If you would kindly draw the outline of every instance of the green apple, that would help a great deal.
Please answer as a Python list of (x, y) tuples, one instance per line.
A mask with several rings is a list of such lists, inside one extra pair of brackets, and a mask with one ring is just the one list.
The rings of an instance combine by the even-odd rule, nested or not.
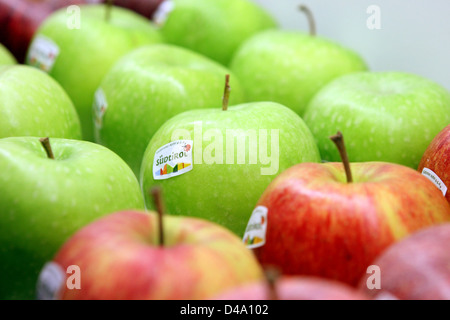
[[(278, 24), (274, 17), (262, 7), (250, 0), (176, 0), (172, 1), (165, 1), (159, 6), (172, 9), (160, 23), (161, 31), (167, 42), (188, 48), (203, 54), (220, 63), (227, 66), (236, 50), (247, 38), (263, 30), (278, 28)], [(157, 12), (157, 22), (161, 19)]]
[(340, 77), (319, 91), (308, 106), (304, 115), (304, 120), (313, 132), (324, 160), (331, 161), (339, 161), (339, 154), (328, 138), (328, 132), (341, 131), (349, 142), (347, 149), (350, 159), (355, 162), (370, 161), (381, 161), (397, 163), (416, 169), (425, 151), (432, 140), (444, 127), (450, 123), (450, 93), (440, 85), (420, 76), (402, 72), (362, 72)]
[[(79, 15), (79, 22), (76, 15), (68, 16), (67, 9), (61, 9), (51, 14), (42, 24), (37, 31), (31, 44), (27, 56), (26, 63), (40, 68), (46, 71), (61, 84), (71, 98), (80, 116), (84, 140), (93, 141), (92, 99), (97, 88), (103, 77), (110, 68), (118, 59), (131, 50), (145, 44), (161, 43), (161, 36), (154, 26), (145, 18), (132, 11), (118, 7), (112, 7), (109, 13), (105, 5), (81, 5)], [(110, 15), (107, 20), (107, 11)]]
[(9, 65), (16, 64), (17, 62), (16, 60), (6, 47), (0, 43), (0, 65)]
[(230, 66), (231, 70), (239, 77), (250, 101), (274, 101), (289, 107), (302, 117), (307, 104), (317, 91), (327, 83), (339, 76), (357, 71), (367, 70), (367, 65), (360, 55), (351, 49), (343, 46), (329, 39), (293, 30), (278, 29), (261, 32), (248, 39), (240, 46), (232, 60)]
[(144, 201), (138, 182), (132, 171), (115, 153), (104, 147), (94, 143), (79, 140), (52, 138), (50, 144), (41, 144), (40, 139), (33, 137), (11, 137), (0, 139), (0, 205), (2, 212), (0, 219), (0, 299), (33, 299), (38, 275), (44, 263), (50, 260), (62, 244), (77, 230), (93, 220), (113, 211), (129, 209), (144, 209)]
[[(163, 189), (168, 214), (194, 216), (206, 219), (219, 224), (229, 229), (239, 236), (243, 235), (254, 206), (267, 186), (278, 174), (291, 166), (303, 162), (320, 162), (320, 156), (312, 134), (300, 117), (289, 108), (274, 102), (256, 102), (231, 106), (227, 110), (215, 109), (191, 110), (180, 114), (170, 119), (159, 129), (150, 142), (143, 158), (140, 180), (143, 193), (157, 185)], [(147, 195), (145, 204), (151, 209), (153, 205)]]
[(23, 65), (12, 65), (10, 66), (0, 66), (0, 138), (15, 136), (46, 136), (73, 139), (81, 139), (81, 128), (79, 118), (73, 103), (64, 90), (55, 80), (45, 73), (32, 67)]
[[(138, 176), (144, 152), (152, 136), (165, 121), (179, 113), (192, 109), (211, 108), (220, 108), (225, 76), (230, 72), (227, 68), (208, 58), (190, 50), (172, 45), (166, 44), (156, 44), (133, 50), (114, 65), (104, 78), (99, 89), (96, 94), (96, 142), (103, 144), (114, 151), (125, 160)], [(235, 104), (244, 101), (244, 93), (237, 78), (232, 75), (233, 94), (230, 103)]]

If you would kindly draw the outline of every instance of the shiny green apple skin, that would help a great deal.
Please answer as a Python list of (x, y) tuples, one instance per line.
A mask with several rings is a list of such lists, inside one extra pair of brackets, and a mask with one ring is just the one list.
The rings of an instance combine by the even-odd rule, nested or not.
[[(254, 206), (267, 186), (279, 173), (296, 164), (303, 162), (320, 162), (320, 156), (313, 137), (301, 118), (287, 107), (271, 102), (260, 102), (256, 103), (247, 103), (229, 107), (227, 111), (216, 109), (194, 110), (185, 112), (170, 119), (159, 129), (150, 142), (143, 158), (140, 181), (147, 207), (152, 208), (152, 202), (147, 190), (157, 185), (162, 187), (165, 197), (165, 202), (168, 214), (195, 216), (215, 222), (229, 229), (239, 236), (243, 235)], [(174, 140), (181, 139), (171, 135), (178, 130), (187, 130), (193, 139), (193, 170), (166, 180), (153, 180), (153, 162), (156, 150)], [(234, 148), (234, 161), (227, 165), (226, 152), (226, 130), (251, 130), (257, 134), (259, 141), (269, 141), (258, 132), (265, 129), (270, 139), (276, 140), (271, 130), (278, 130), (278, 159), (274, 158), (270, 164), (263, 164), (259, 155), (256, 164), (250, 164), (250, 157), (256, 153), (268, 151), (267, 155), (276, 150), (270, 146), (272, 142), (267, 143), (267, 151), (258, 146), (258, 150), (249, 147), (249, 142), (245, 147), (245, 163), (239, 164), (237, 158), (238, 154), (237, 141)], [(208, 133), (219, 132), (224, 146), (222, 163), (205, 158), (216, 153), (207, 151), (219, 138), (210, 138)], [(202, 164), (199, 163), (200, 156), (196, 157), (200, 138), (202, 139), (201, 148)], [(203, 134), (199, 136), (197, 127), (201, 123)], [(271, 165), (277, 160), (278, 164), (277, 168)], [(270, 170), (263, 174), (262, 168)]]
[(81, 139), (81, 127), (79, 118), (75, 108), (70, 98), (61, 86), (52, 78), (47, 74), (30, 66), (20, 65), (14, 65), (10, 66), (0, 66), (0, 138), (16, 136), (45, 136), (72, 139)]
[(49, 261), (69, 236), (81, 227), (95, 219), (116, 210), (144, 208), (144, 200), (140, 191), (139, 184), (129, 167), (114, 153), (102, 146), (90, 142), (77, 140), (50, 138), (55, 160), (49, 159), (37, 137), (14, 137), (0, 139), (0, 165), (2, 169), (0, 175), (0, 206), (2, 210), (0, 218), (0, 299), (34, 299), (36, 282), (40, 270), (45, 262)]
[(107, 108), (103, 118), (102, 124), (96, 131), (96, 142), (103, 144), (114, 151), (125, 160), (138, 176), (145, 150), (152, 136), (165, 121), (182, 112), (193, 109), (212, 108), (221, 108), (226, 75), (231, 73), (230, 84), (232, 92), (230, 100), (230, 105), (245, 101), (245, 95), (237, 77), (233, 75), (231, 71), (216, 62), (188, 49), (166, 44), (157, 44), (137, 49), (123, 57), (107, 74), (103, 80), (100, 87), (103, 91), (107, 102)]
[[(83, 138), (90, 141), (94, 141), (93, 132), (92, 105), (95, 91), (106, 73), (119, 58), (133, 49), (143, 45), (162, 42), (161, 36), (153, 24), (143, 17), (129, 10), (118, 7), (113, 7), (110, 14), (110, 19), (106, 22), (105, 15), (106, 9), (104, 5), (80, 5), (80, 29), (68, 29), (68, 16), (65, 8), (55, 12), (46, 19), (37, 31), (35, 37), (42, 36), (52, 40), (59, 48), (60, 52), (49, 74), (59, 82), (70, 96), (79, 114), (82, 126)], [(30, 64), (29, 58), (26, 64)]]
[(230, 64), (231, 70), (240, 78), (248, 97), (249, 101), (274, 101), (289, 107), (302, 117), (308, 103), (318, 90), (333, 79), (345, 74), (367, 70), (368, 66), (361, 56), (354, 51), (328, 39), (295, 31), (285, 30), (268, 30), (259, 33), (248, 39), (239, 47)]
[(0, 65), (12, 65), (17, 63), (16, 59), (14, 57), (5, 46), (0, 43)]
[(278, 23), (274, 17), (262, 7), (252, 1), (246, 0), (174, 0), (174, 7), (161, 27), (161, 32), (167, 42), (193, 50), (202, 54), (226, 66), (228, 66), (234, 54), (240, 45), (247, 39), (253, 35), (264, 30), (278, 28)]
[(416, 169), (425, 151), (432, 140), (444, 127), (450, 123), (450, 93), (440, 85), (418, 75), (401, 72), (363, 72), (344, 76), (334, 81), (321, 90), (308, 105), (304, 118), (314, 135), (324, 160), (331, 161), (340, 161), (340, 156), (328, 136), (340, 130), (346, 138), (346, 146), (350, 161), (356, 162), (373, 161), (381, 161), (397, 163)]

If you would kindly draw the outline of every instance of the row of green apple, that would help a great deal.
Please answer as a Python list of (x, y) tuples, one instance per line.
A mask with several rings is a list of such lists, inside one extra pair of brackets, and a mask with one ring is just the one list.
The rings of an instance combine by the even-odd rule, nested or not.
[[(96, 218), (125, 209), (153, 209), (153, 202), (147, 191), (157, 185), (162, 189), (167, 210), (170, 214), (204, 218), (232, 231), (235, 238), (242, 237), (255, 205), (266, 208), (266, 217), (270, 217), (264, 245), (254, 249), (261, 263), (276, 263), (287, 274), (298, 273), (311, 274), (329, 264), (337, 267), (320, 275), (354, 284), (362, 275), (362, 268), (389, 245), (419, 228), (449, 220), (449, 209), (439, 190), (415, 170), (430, 141), (450, 122), (450, 95), (445, 89), (426, 79), (410, 74), (368, 72), (364, 61), (353, 52), (319, 37), (276, 29), (271, 16), (246, 1), (177, 1), (162, 26), (155, 27), (123, 9), (113, 8), (109, 21), (103, 21), (105, 8), (98, 6), (83, 7), (81, 30), (67, 30), (64, 11), (57, 12), (42, 25), (31, 47), (28, 62), (47, 71), (49, 75), (26, 66), (3, 67), (0, 71), (0, 95), (6, 97), (0, 135), (5, 138), (0, 143), (4, 216), (0, 236), (3, 243), (0, 298), (33, 297), (38, 273), (72, 234)], [(59, 261), (61, 266), (78, 265), (87, 271), (104, 259), (126, 264), (122, 272), (119, 266), (82, 274), (92, 278), (92, 292), (102, 292), (102, 297), (137, 298), (203, 298), (224, 287), (218, 279), (225, 274), (236, 274), (236, 282), (221, 280), (229, 286), (261, 277), (260, 267), (244, 252), (236, 265), (228, 261), (211, 262), (211, 258), (186, 248), (197, 240), (187, 229), (190, 223), (174, 222), (172, 244), (183, 243), (179, 251), (140, 259), (117, 250), (120, 245), (109, 233), (133, 232), (135, 227), (147, 234), (155, 225), (151, 214), (128, 221), (125, 215), (105, 224), (105, 238), (96, 237), (95, 227), (79, 236), (88, 247), (97, 240), (100, 244), (96, 252), (80, 246), (78, 253), (68, 248), (68, 260)], [(194, 141), (192, 170), (175, 178), (155, 179), (153, 161), (160, 148), (172, 143), (179, 131), (196, 138), (200, 122), (202, 132), (218, 131), (214, 137), (225, 137), (228, 130), (277, 130), (279, 154), (276, 174), (263, 176), (259, 165), (209, 164), (195, 159), (196, 150), (205, 151)], [(352, 167), (356, 182), (375, 181), (374, 185), (338, 183), (319, 192), (320, 182), (331, 176), (342, 182), (341, 166), (336, 164), (319, 164), (320, 160), (337, 161), (341, 158), (327, 137), (338, 129), (344, 131), (350, 161), (387, 161), (398, 165), (368, 163)], [(159, 289), (164, 295), (157, 296), (144, 291), (157, 279), (164, 285), (168, 278), (199, 291), (179, 295)], [(121, 278), (141, 286), (141, 290), (114, 282), (106, 283), (98, 273), (129, 272), (133, 278)], [(222, 252), (227, 245), (214, 243), (221, 231), (212, 230), (198, 240)], [(231, 75), (230, 108), (221, 110), (225, 74)], [(54, 158), (50, 160), (38, 137), (50, 136)], [(223, 18), (236, 28), (232, 33), (215, 28)], [(141, 271), (150, 265), (164, 269), (147, 276)], [(244, 8), (248, 14), (246, 23), (240, 27), (237, 18)], [(211, 147), (211, 138), (200, 133), (200, 145)], [(204, 276), (203, 288), (194, 286), (188, 280)], [(193, 30), (199, 16), (209, 28)], [(107, 242), (115, 255), (101, 258)], [(168, 263), (156, 265), (153, 261), (166, 259)], [(89, 251), (84, 262), (76, 258)], [(200, 275), (183, 271), (197, 268)], [(444, 182), (448, 169), (438, 175)], [(136, 281), (136, 274), (142, 274), (142, 281)], [(253, 150), (247, 149), (246, 160)], [(331, 246), (318, 246), (317, 241)], [(443, 163), (437, 156), (433, 162)], [(217, 280), (217, 288), (209, 286)]]

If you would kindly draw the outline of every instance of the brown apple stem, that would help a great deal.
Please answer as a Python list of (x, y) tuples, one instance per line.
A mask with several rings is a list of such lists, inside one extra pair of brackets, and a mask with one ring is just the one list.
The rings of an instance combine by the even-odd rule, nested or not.
[(159, 246), (162, 247), (164, 246), (164, 233), (163, 222), (163, 218), (165, 211), (165, 209), (164, 204), (162, 200), (161, 189), (158, 185), (151, 190), (151, 191), (156, 207), (158, 214), (158, 222), (159, 242)]
[(110, 21), (111, 13), (112, 8), (114, 3), (114, 0), (106, 0), (106, 6), (105, 15), (105, 19), (108, 23)]
[(40, 138), (39, 142), (40, 141), (43, 147), (47, 154), (47, 157), (54, 160), (55, 159), (54, 156), (51, 146), (50, 142), (49, 137), (44, 137), (46, 138)]
[(347, 183), (352, 183), (353, 181), (352, 175), (350, 167), (350, 164), (346, 150), (343, 136), (341, 132), (340, 131), (335, 135), (331, 136), (330, 139), (334, 142), (337, 147), (341, 157), (344, 166), (347, 179)]
[(229, 83), (230, 76), (231, 75), (227, 74), (225, 80), (225, 87), (224, 91), (222, 109), (223, 111), (227, 111), (228, 110), (229, 98), (231, 89)]
[(299, 8), (306, 16), (308, 20), (309, 26), (309, 32), (311, 36), (315, 36), (316, 34), (316, 25), (314, 17), (310, 9), (305, 5), (300, 5)]
[(268, 300), (279, 300), (279, 297), (277, 292), (276, 285), (278, 279), (280, 275), (280, 273), (278, 269), (273, 267), (266, 267), (264, 271), (265, 277), (268, 287)]

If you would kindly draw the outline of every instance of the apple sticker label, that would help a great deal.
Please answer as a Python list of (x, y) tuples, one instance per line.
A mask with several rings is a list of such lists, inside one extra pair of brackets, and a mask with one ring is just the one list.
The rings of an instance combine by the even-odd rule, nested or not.
[(248, 223), (243, 237), (243, 241), (247, 248), (251, 249), (263, 246), (266, 240), (267, 219), (268, 209), (264, 206), (257, 206), (252, 213)]
[(66, 278), (66, 274), (60, 265), (54, 262), (47, 262), (44, 266), (38, 278), (37, 285), (36, 298), (39, 300), (56, 300), (59, 293), (65, 283)]
[(95, 127), (98, 131), (102, 128), (103, 124), (103, 119), (108, 106), (108, 105), (105, 94), (102, 88), (100, 88), (95, 92), (93, 109), (94, 111), (94, 117)]
[(48, 73), (52, 70), (54, 64), (60, 52), (59, 48), (56, 43), (49, 39), (39, 34), (33, 41), (30, 47), (29, 53), (27, 57), (27, 62), (28, 64)]
[(181, 175), (192, 170), (193, 168), (192, 156), (193, 142), (192, 140), (178, 140), (169, 143), (163, 146), (156, 151), (153, 164), (153, 178), (156, 180), (162, 180)]
[(446, 196), (447, 191), (447, 187), (437, 174), (428, 168), (424, 168), (422, 171), (422, 175), (423, 175), (428, 178), (431, 182), (433, 182), (436, 187), (443, 193), (444, 197)]
[(158, 26), (160, 27), (164, 24), (168, 17), (175, 7), (175, 3), (173, 1), (169, 0), (165, 0), (158, 6), (154, 13), (152, 17), (152, 21)]

